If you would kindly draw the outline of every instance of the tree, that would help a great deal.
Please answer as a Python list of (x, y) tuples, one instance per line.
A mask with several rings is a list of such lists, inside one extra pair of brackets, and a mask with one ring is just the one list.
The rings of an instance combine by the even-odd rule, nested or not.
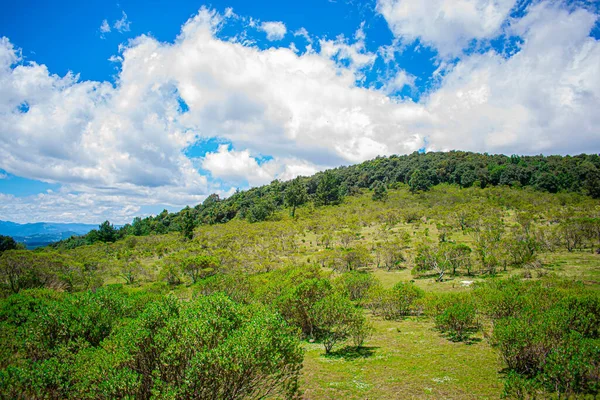
[(335, 345), (343, 341), (352, 336), (353, 332), (362, 328), (365, 324), (365, 320), (361, 309), (357, 309), (348, 298), (338, 293), (334, 293), (323, 298), (315, 304), (315, 318), (318, 335), (322, 342), (326, 353), (329, 354)]
[(117, 232), (113, 225), (107, 220), (99, 225), (98, 234), (98, 240), (105, 243), (110, 242), (115, 242), (117, 238)]
[(345, 265), (346, 271), (352, 271), (357, 269), (361, 267), (366, 267), (372, 260), (369, 250), (361, 245), (359, 245), (352, 249), (348, 249), (343, 252), (343, 258)]
[(305, 203), (307, 199), (307, 192), (306, 187), (300, 177), (298, 177), (291, 181), (287, 188), (285, 192), (285, 203), (287, 206), (292, 208), (290, 214), (293, 217), (295, 217), (295, 212), (297, 207)]
[(216, 269), (219, 265), (219, 260), (215, 257), (204, 255), (199, 255), (187, 258), (182, 261), (182, 268), (184, 273), (188, 275), (191, 279), (193, 283), (199, 282), (198, 280), (214, 274)]
[(147, 222), (146, 223), (147, 219), (143, 221), (140, 217), (136, 217), (133, 219), (132, 228), (132, 234), (135, 236), (141, 236), (148, 235), (149, 233), (149, 226)]
[(194, 215), (192, 211), (189, 207), (187, 207), (181, 211), (182, 225), (182, 233), (183, 237), (189, 240), (193, 239), (194, 233), (195, 224), (195, 220)]
[(469, 301), (468, 298), (460, 298), (441, 312), (440, 314), (435, 317), (435, 321), (436, 327), (446, 334), (453, 341), (461, 341), (468, 340), (472, 333), (478, 330), (480, 325), (476, 317), (476, 308), (473, 301)]
[(340, 185), (338, 180), (335, 174), (330, 170), (324, 172), (321, 176), (319, 180), (315, 195), (315, 201), (317, 205), (325, 205), (338, 204), (341, 200)]
[(391, 289), (386, 289), (380, 286), (374, 286), (369, 295), (369, 307), (373, 313), (389, 320), (402, 318), (411, 314), (413, 305), (417, 299), (423, 298), (426, 293), (411, 282), (399, 282)]
[(383, 182), (379, 181), (374, 184), (372, 198), (372, 200), (377, 201), (383, 201), (387, 200), (388, 194), (386, 185)]
[(335, 281), (336, 285), (341, 291), (347, 295), (350, 300), (355, 301), (361, 301), (366, 297), (369, 290), (376, 285), (376, 280), (372, 274), (365, 272), (352, 271), (341, 274)]
[(501, 244), (505, 229), (503, 221), (497, 217), (484, 221), (477, 226), (473, 233), (475, 241), (475, 250), (481, 264), (482, 269), (491, 275), (494, 275), (498, 266), (502, 264), (506, 265), (504, 257), (505, 247)]
[(270, 217), (275, 211), (275, 207), (273, 203), (267, 199), (259, 199), (255, 201), (255, 202), (249, 210), (248, 213), (248, 220), (253, 223), (263, 221)]
[(404, 247), (399, 240), (393, 240), (384, 242), (381, 248), (382, 258), (383, 264), (388, 271), (390, 271), (393, 269), (398, 269), (401, 267), (401, 263), (406, 260), (403, 251)]
[(338, 236), (341, 244), (344, 248), (349, 248), (350, 244), (355, 240), (357, 236), (357, 232), (353, 230), (349, 229), (345, 229), (340, 232), (339, 232)]
[(19, 244), (12, 238), (13, 237), (0, 235), (0, 254), (7, 250), (11, 250), (18, 249), (20, 248)]
[(433, 183), (428, 173), (420, 169), (416, 169), (412, 174), (409, 181), (409, 185), (411, 193), (415, 193), (423, 191), (427, 191), (432, 187)]
[(449, 266), (442, 253), (439, 248), (425, 244), (420, 244), (417, 248), (417, 254), (415, 258), (415, 270), (418, 272), (423, 272), (432, 271), (438, 275), (435, 281), (441, 282)]
[(456, 275), (458, 269), (464, 268), (470, 276), (471, 266), (471, 259), (470, 255), (472, 251), (470, 247), (464, 244), (444, 243), (440, 246), (444, 260), (448, 265), (452, 271), (452, 275)]
[(580, 249), (583, 244), (585, 237), (585, 231), (583, 228), (583, 219), (572, 218), (562, 222), (560, 225), (559, 230), (564, 241), (564, 243), (568, 251), (571, 252), (576, 249)]
[(133, 254), (129, 252), (126, 252), (118, 256), (117, 265), (117, 270), (118, 274), (125, 280), (126, 284), (133, 284), (138, 280), (139, 276), (143, 271), (143, 267), (140, 261), (135, 258)]

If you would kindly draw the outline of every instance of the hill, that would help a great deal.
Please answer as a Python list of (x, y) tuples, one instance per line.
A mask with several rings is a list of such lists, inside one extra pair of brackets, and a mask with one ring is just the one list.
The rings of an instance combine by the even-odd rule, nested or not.
[(546, 193), (577, 193), (600, 199), (600, 159), (599, 155), (557, 156), (516, 156), (494, 155), (455, 151), (445, 152), (414, 153), (402, 156), (381, 157), (355, 165), (324, 171), (309, 177), (302, 177), (286, 182), (275, 181), (268, 185), (237, 192), (226, 199), (220, 199), (217, 194), (210, 195), (203, 203), (176, 213), (165, 211), (154, 217), (138, 218), (114, 232), (107, 225), (101, 240), (94, 230), (85, 238), (69, 240), (58, 245), (70, 247), (93, 243), (98, 240), (113, 241), (132, 235), (138, 236), (186, 231), (188, 235), (197, 226), (224, 223), (234, 219), (245, 219), (251, 222), (257, 222), (269, 219), (275, 212), (289, 206), (293, 209), (308, 202), (321, 206), (340, 204), (345, 197), (355, 195), (364, 190), (380, 190), (406, 185), (414, 192), (426, 191), (439, 184), (453, 184), (465, 189), (473, 187), (484, 188), (494, 187), (527, 188)]
[[(385, 182), (400, 167), (388, 158), (361, 164), (367, 175), (362, 184), (343, 189), (358, 169), (351, 167), (241, 192), (224, 201), (213, 197), (197, 207), (142, 220), (116, 230), (107, 221), (94, 233), (34, 251), (7, 250), (0, 257), (0, 287), (5, 298), (0, 303), (0, 367), (0, 391), (10, 397), (33, 397), (49, 393), (58, 398), (114, 397), (118, 394), (148, 399), (152, 393), (171, 393), (173, 398), (206, 397), (239, 386), (241, 394), (219, 398), (242, 398), (265, 392), (279, 398), (301, 394), (307, 398), (497, 398), (504, 394), (510, 398), (597, 395), (600, 366), (600, 203), (581, 184), (555, 194), (534, 185), (466, 185), (428, 181), (423, 169), (405, 170), (410, 182)], [(577, 159), (556, 157), (545, 173), (560, 175), (562, 161), (575, 168), (595, 157), (587, 156)], [(425, 165), (426, 155), (410, 155), (402, 161), (417, 160)], [(445, 156), (435, 155), (434, 159), (437, 170)], [(201, 386), (215, 391), (202, 397)]]

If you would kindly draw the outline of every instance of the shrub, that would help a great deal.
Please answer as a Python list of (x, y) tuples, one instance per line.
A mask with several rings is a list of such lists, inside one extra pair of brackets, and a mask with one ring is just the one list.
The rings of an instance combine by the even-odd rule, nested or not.
[[(16, 351), (2, 361), (0, 372), (0, 393), (9, 398), (64, 398), (68, 399), (169, 397), (173, 399), (262, 398), (268, 395), (279, 398), (289, 398), (296, 395), (302, 360), (302, 350), (299, 344), (297, 331), (289, 327), (280, 316), (263, 307), (238, 304), (223, 295), (203, 296), (189, 302), (182, 302), (170, 296), (147, 296), (125, 295), (121, 292), (100, 290), (99, 293), (89, 293), (50, 298), (42, 293), (40, 301), (24, 302), (21, 298), (8, 300), (1, 306), (0, 331), (13, 333), (15, 337), (5, 344)], [(27, 312), (28, 307), (33, 307), (35, 312)]]
[(326, 353), (330, 353), (334, 346), (350, 337), (353, 338), (357, 347), (362, 344), (368, 333), (368, 328), (365, 327), (365, 319), (361, 309), (356, 308), (349, 299), (337, 292), (323, 298), (314, 305), (315, 325), (317, 336), (322, 342)]
[(473, 303), (469, 302), (456, 302), (456, 303), (448, 307), (435, 318), (436, 327), (448, 335), (451, 340), (456, 341), (463, 341), (469, 339), (472, 333), (479, 329), (479, 325), (476, 314), (476, 309)]
[(369, 294), (369, 300), (368, 305), (374, 314), (381, 316), (388, 320), (401, 318), (410, 315), (413, 311), (413, 306), (417, 300), (424, 296), (424, 291), (412, 283), (408, 282), (400, 282), (391, 289), (387, 289), (377, 286), (372, 289)]
[(376, 282), (375, 278), (369, 273), (355, 271), (351, 271), (340, 275), (335, 281), (335, 285), (353, 301), (357, 301), (360, 302), (366, 298), (370, 289), (375, 286)]

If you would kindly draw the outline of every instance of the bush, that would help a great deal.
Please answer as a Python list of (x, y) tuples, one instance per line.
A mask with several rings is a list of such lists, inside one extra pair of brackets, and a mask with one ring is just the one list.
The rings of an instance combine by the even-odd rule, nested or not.
[[(189, 302), (183, 302), (169, 296), (129, 295), (113, 290), (100, 290), (95, 293), (51, 297), (44, 293), (26, 298), (27, 294), (7, 299), (0, 308), (0, 327), (4, 348), (15, 350), (7, 356), (3, 349), (0, 373), (0, 393), (9, 398), (147, 398), (154, 396), (176, 399), (261, 398), (268, 395), (280, 398), (291, 398), (297, 393), (299, 374), (303, 357), (296, 330), (289, 327), (280, 316), (263, 307), (238, 304), (223, 295), (203, 296)], [(11, 332), (13, 337), (5, 336), (3, 332)]]
[(359, 347), (369, 334), (369, 330), (365, 325), (365, 319), (361, 309), (356, 308), (349, 299), (337, 292), (323, 298), (314, 305), (315, 327), (318, 339), (323, 343), (326, 353), (330, 353), (335, 345), (346, 340), (347, 338), (352, 337), (355, 345)]
[(363, 272), (351, 271), (340, 275), (335, 281), (335, 285), (353, 301), (361, 302), (368, 297), (367, 296), (370, 289), (376, 285), (376, 280), (371, 274)]
[(479, 325), (476, 314), (476, 309), (473, 303), (469, 302), (457, 302), (450, 306), (436, 316), (435, 321), (436, 327), (448, 335), (451, 340), (456, 341), (463, 341), (469, 339), (472, 333), (473, 333), (479, 329)]
[(493, 319), (494, 323), (492, 342), (499, 350), (508, 368), (508, 378), (505, 385), (505, 393), (509, 396), (520, 397), (535, 396), (543, 397), (548, 393), (571, 396), (584, 394), (597, 395), (600, 390), (600, 307), (600, 297), (597, 292), (590, 290), (579, 284), (548, 280), (540, 282), (520, 282), (513, 279), (506, 281), (490, 282), (476, 290), (476, 295), (481, 301), (485, 313)]
[(424, 291), (412, 283), (408, 282), (400, 282), (391, 289), (385, 289), (379, 286), (373, 287), (369, 294), (368, 308), (375, 314), (389, 320), (401, 318), (412, 314), (414, 310), (413, 306), (417, 300), (421, 298), (425, 295)]

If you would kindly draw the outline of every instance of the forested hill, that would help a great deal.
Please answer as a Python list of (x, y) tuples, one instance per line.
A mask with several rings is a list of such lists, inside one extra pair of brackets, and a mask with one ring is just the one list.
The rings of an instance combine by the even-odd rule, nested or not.
[(174, 213), (164, 211), (155, 217), (135, 218), (133, 223), (116, 230), (107, 220), (100, 228), (84, 236), (71, 238), (57, 243), (57, 247), (69, 248), (98, 241), (111, 242), (130, 235), (142, 236), (154, 233), (160, 234), (175, 231), (191, 234), (196, 226), (207, 224), (224, 223), (235, 218), (247, 219), (251, 222), (266, 220), (278, 209), (289, 206), (292, 213), (295, 208), (307, 202), (313, 202), (316, 206), (340, 203), (347, 196), (355, 194), (364, 188), (372, 189), (375, 196), (384, 196), (387, 188), (400, 184), (408, 184), (413, 192), (429, 190), (432, 186), (444, 183), (455, 184), (465, 188), (473, 186), (482, 187), (504, 185), (514, 187), (529, 187), (535, 190), (550, 192), (577, 192), (600, 199), (600, 156), (596, 154), (571, 156), (511, 156), (452, 151), (446, 152), (414, 153), (402, 156), (381, 157), (352, 166), (342, 167), (318, 173), (310, 177), (302, 177), (286, 182), (274, 181), (268, 185), (237, 192), (226, 200), (213, 193), (202, 204)]

